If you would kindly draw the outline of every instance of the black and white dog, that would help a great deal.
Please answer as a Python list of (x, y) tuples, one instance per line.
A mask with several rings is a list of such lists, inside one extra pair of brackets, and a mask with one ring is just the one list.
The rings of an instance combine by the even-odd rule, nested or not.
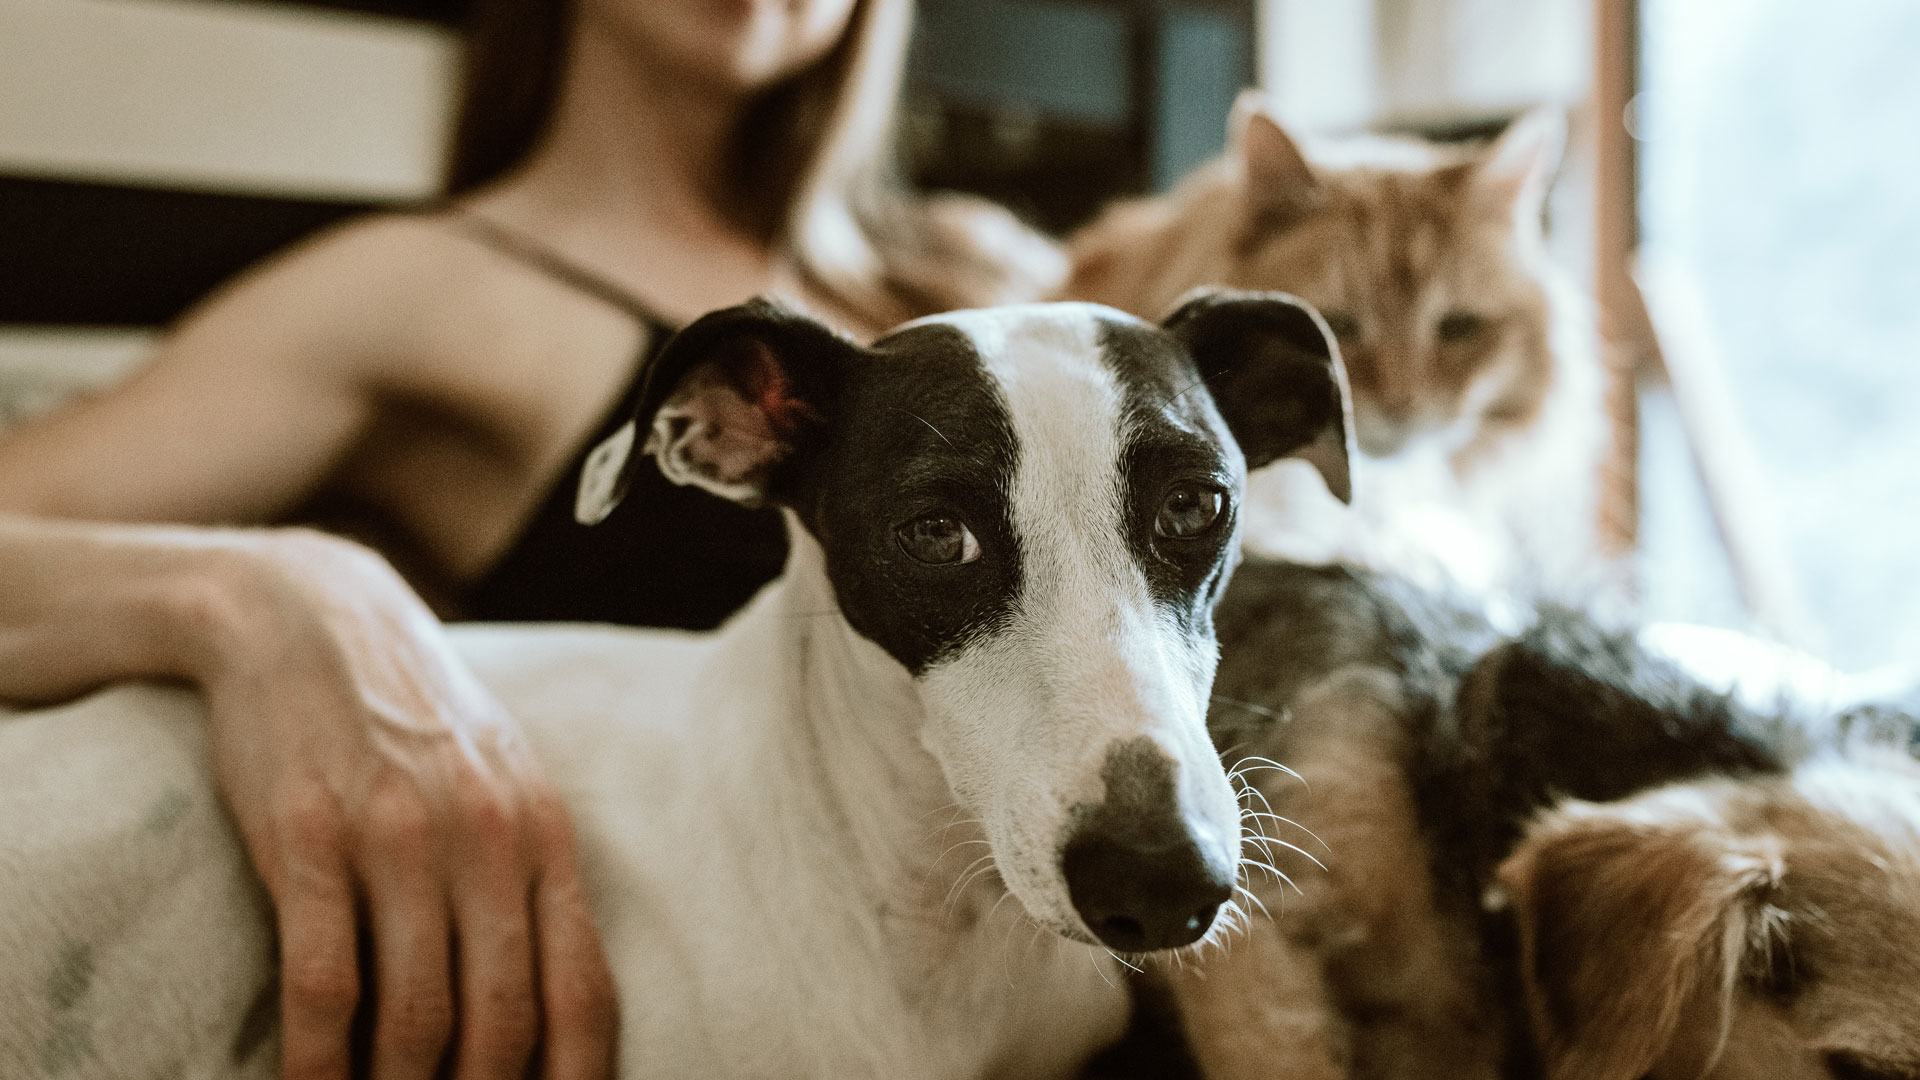
[[(1242, 811), (1204, 725), (1217, 654), (1211, 612), (1237, 556), (1238, 501), (1248, 467), (1297, 454), (1346, 492), (1349, 427), (1339, 366), (1319, 317), (1285, 296), (1221, 294), (1190, 300), (1160, 328), (1095, 305), (1058, 304), (965, 312), (917, 321), (864, 348), (765, 302), (714, 313), (688, 327), (659, 356), (634, 421), (593, 454), (579, 491), (582, 520), (605, 516), (644, 450), (673, 481), (785, 510), (793, 547), (784, 576), (715, 635), (574, 629), (480, 628), (458, 632), (463, 653), (524, 726), (575, 815), (596, 912), (623, 995), (623, 1076), (1066, 1076), (1120, 1032), (1129, 1007), (1117, 953), (1179, 948), (1226, 934), (1239, 874)], [(45, 922), (30, 934), (1, 926), (0, 1044), (33, 1068), (51, 1033), (85, 1009), (88, 1054), (68, 1076), (268, 1071), (271, 1053), (230, 1061), (247, 1002), (270, 979), (268, 922), (206, 775), (197, 700), (182, 691), (122, 687), (61, 709), (0, 719), (0, 909)], [(79, 1006), (42, 993), (76, 943), (91, 949), (95, 993)], [(136, 1002), (107, 987), (149, 987)]]

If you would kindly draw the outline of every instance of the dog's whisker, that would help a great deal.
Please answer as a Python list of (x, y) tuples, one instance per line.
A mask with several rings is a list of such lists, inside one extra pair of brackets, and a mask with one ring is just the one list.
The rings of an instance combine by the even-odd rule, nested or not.
[(1267, 799), (1260, 785), (1249, 779), (1249, 773), (1267, 771), (1278, 771), (1293, 775), (1292, 770), (1257, 763), (1249, 765), (1238, 766), (1228, 774), (1229, 781), (1236, 786), (1236, 790), (1242, 798), (1250, 793), (1258, 796), (1263, 802)]
[(1332, 855), (1332, 848), (1315, 833), (1304, 825), (1294, 820), (1276, 815), (1275, 820), (1299, 830), (1322, 848), (1325, 853)]
[(1124, 966), (1134, 971), (1139, 974), (1145, 974), (1144, 969), (1135, 965), (1124, 958), (1110, 948), (1103, 947), (1107, 954)]
[[(971, 825), (977, 825), (981, 823), (976, 819), (968, 818), (953, 821), (933, 828), (928, 833), (926, 839), (931, 840), (956, 828)], [(985, 842), (983, 838), (976, 838), (974, 842)]]
[(1261, 914), (1271, 920), (1271, 914), (1264, 904), (1254, 892), (1244, 886), (1236, 884), (1235, 888), (1238, 893), (1245, 896), (1251, 902), (1260, 909)]
[(1297, 779), (1310, 791), (1311, 787), (1303, 776), (1291, 768), (1272, 759), (1259, 756), (1249, 756), (1240, 759), (1235, 768), (1235, 773), (1243, 773), (1249, 771), (1269, 771), (1276, 770)]
[(1331, 855), (1331, 847), (1309, 828), (1294, 820), (1280, 815), (1267, 813), (1258, 813), (1257, 817), (1262, 820), (1272, 820), (1298, 829), (1318, 844)]
[(977, 860), (950, 889), (946, 899), (943, 903), (943, 914), (949, 916), (956, 911), (967, 890), (973, 883), (989, 874), (997, 872), (997, 866), (990, 864), (982, 867), (979, 862), (992, 859), (990, 855)]
[(1258, 852), (1261, 856), (1270, 860), (1273, 858), (1272, 839), (1260, 832), (1250, 830), (1243, 833), (1243, 851), (1249, 847)]
[(1251, 806), (1242, 807), (1241, 818), (1242, 822), (1251, 821), (1258, 823), (1268, 820), (1285, 821), (1288, 820), (1270, 810), (1258, 810)]
[[(1105, 972), (1098, 963), (1098, 953), (1092, 948), (1088, 948), (1087, 953), (1090, 963), (1103, 982), (1111, 989), (1118, 989), (1107, 977)], [(1114, 955), (1108, 949), (1109, 955)]]
[(1289, 842), (1276, 838), (1262, 838), (1271, 843), (1292, 851), (1307, 859), (1320, 869), (1324, 871), (1328, 869), (1325, 864), (1309, 852)]
[[(1024, 924), (1039, 929), (1044, 929), (1027, 914), (1024, 908), (1019, 908), (1015, 919), (1011, 921), (1001, 946), (1002, 966), (1010, 988), (1016, 985), (1011, 972), (1011, 942), (1014, 932)], [(983, 923), (990, 922), (999, 905), (1012, 895), (1010, 889), (990, 908), (987, 916)], [(1030, 938), (1027, 949), (1031, 950), (1033, 939)]]
[(1264, 869), (1275, 876), (1277, 882), (1293, 889), (1297, 895), (1304, 897), (1304, 893), (1291, 877), (1271, 866), (1254, 860), (1242, 860), (1250, 864)]
[(989, 842), (983, 839), (972, 838), (955, 842), (947, 847), (935, 861), (935, 865), (954, 852), (967, 846), (982, 845), (990, 846)]
[(967, 846), (991, 846), (988, 841), (977, 839), (971, 839), (957, 842), (949, 846), (935, 862), (936, 866), (949, 855)]
[(935, 814), (946, 812), (951, 815), (948, 821), (943, 824), (932, 827), (928, 832), (927, 839), (931, 840), (939, 835), (955, 828), (970, 824), (977, 825), (981, 824), (977, 818), (961, 816), (964, 809), (956, 803), (929, 812), (921, 816), (918, 820), (924, 822)]
[(984, 864), (990, 863), (993, 857), (990, 851), (987, 855), (981, 856), (964, 868), (948, 891), (947, 901), (949, 908), (964, 891), (966, 887), (977, 874), (985, 872)]
[[(997, 872), (997, 867), (991, 864), (990, 854), (972, 864), (964, 876), (955, 883), (953, 894), (956, 900), (974, 881), (989, 874)], [(988, 865), (979, 865), (984, 860)]]
[[(987, 843), (984, 841), (975, 841), (971, 840), (961, 842), (951, 845), (927, 867), (926, 876), (930, 877), (937, 870), (947, 857), (967, 846), (972, 846)], [(981, 861), (977, 858), (974, 863), (969, 864), (969, 868)], [(991, 857), (991, 850), (988, 855), (979, 857), (983, 859)]]
[(1232, 698), (1217, 694), (1212, 694), (1209, 699), (1213, 702), (1239, 708), (1278, 723), (1289, 723), (1291, 719), (1290, 711), (1285, 709), (1276, 710), (1251, 702)]
[(1014, 931), (1018, 928), (1018, 923), (1014, 922), (1009, 925), (1001, 946), (1003, 972), (1009, 989), (1015, 988), (1016, 983), (1011, 970), (1011, 942)]
[[(1009, 889), (992, 905), (982, 921), (983, 923), (990, 923), (1001, 904), (1005, 902), (1012, 894)], [(1011, 928), (1010, 926), (1008, 936), (1009, 942), (1011, 937)]]
[(954, 801), (928, 811), (920, 816), (917, 820), (924, 821), (935, 814), (945, 812), (958, 812), (962, 810), (961, 803)]
[(1267, 812), (1272, 813), (1272, 807), (1264, 793), (1256, 785), (1247, 784), (1242, 790), (1242, 797), (1250, 795), (1258, 799)]

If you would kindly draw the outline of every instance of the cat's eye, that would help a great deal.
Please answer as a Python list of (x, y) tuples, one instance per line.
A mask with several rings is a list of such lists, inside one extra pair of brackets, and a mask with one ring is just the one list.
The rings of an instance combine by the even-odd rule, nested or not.
[(1322, 317), (1328, 328), (1339, 339), (1351, 339), (1359, 334), (1359, 322), (1353, 315), (1338, 311), (1322, 311)]
[(1192, 482), (1181, 482), (1172, 486), (1165, 495), (1154, 524), (1156, 535), (1171, 539), (1193, 539), (1206, 534), (1221, 517), (1225, 506), (1225, 493), (1219, 488)]
[(1459, 310), (1447, 312), (1439, 321), (1436, 328), (1437, 337), (1443, 342), (1453, 343), (1467, 340), (1480, 334), (1488, 325), (1488, 321), (1485, 317), (1475, 313)]
[(896, 538), (902, 550), (917, 561), (931, 565), (949, 565), (969, 563), (979, 558), (981, 553), (979, 542), (967, 525), (957, 517), (947, 513), (931, 513), (912, 520), (896, 528)]

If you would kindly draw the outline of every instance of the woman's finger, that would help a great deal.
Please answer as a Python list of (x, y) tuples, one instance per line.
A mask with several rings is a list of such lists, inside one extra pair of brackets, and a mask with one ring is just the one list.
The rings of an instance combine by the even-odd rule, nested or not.
[(447, 1050), (455, 1021), (449, 965), (451, 932), (445, 892), (437, 875), (440, 863), (433, 846), (433, 821), (422, 800), (409, 792), (378, 795), (368, 805), (361, 865), (373, 939), (375, 1005), (371, 1080), (431, 1080)]
[(539, 811), (533, 834), (539, 844), (534, 894), (538, 971), (544, 1027), (543, 1060), (545, 1080), (609, 1080), (614, 1074), (618, 1019), (614, 982), (588, 903), (576, 860), (570, 826), (557, 800), (549, 800)]
[(335, 804), (316, 788), (312, 797), (296, 803), (283, 818), (285, 833), (278, 850), (257, 860), (258, 865), (273, 868), (268, 883), (275, 902), (281, 958), (282, 1002), (282, 1073), (285, 1080), (346, 1080), (349, 1073), (349, 1031), (362, 988), (357, 955), (356, 899), (345, 856), (339, 813)]
[(457, 924), (459, 1021), (456, 1080), (521, 1080), (539, 1037), (539, 1010), (534, 965), (531, 884), (520, 835), (520, 816), (509, 796), (477, 781), (460, 801), (461, 833), (452, 880)]

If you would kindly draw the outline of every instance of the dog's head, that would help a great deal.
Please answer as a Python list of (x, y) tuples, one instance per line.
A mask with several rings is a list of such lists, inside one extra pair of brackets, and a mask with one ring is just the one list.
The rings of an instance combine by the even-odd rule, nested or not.
[[(1336, 356), (1317, 316), (1289, 297), (1221, 294), (1193, 299), (1159, 327), (1092, 304), (1055, 304), (961, 312), (912, 322), (865, 348), (763, 301), (715, 313), (689, 326), (658, 357), (633, 429), (668, 477), (742, 502), (783, 506), (811, 539), (845, 622), (912, 675), (928, 719), (922, 737), (964, 809), (982, 822), (1001, 876), (1037, 922), (1068, 935), (1132, 952), (1186, 944), (1206, 934), (1235, 880), (1240, 842), (1238, 806), (1203, 725), (1217, 655), (1211, 613), (1237, 552), (1237, 506), (1248, 466), (1295, 454), (1315, 463), (1337, 491), (1347, 484), (1348, 436)], [(620, 450), (583, 478), (582, 517), (592, 518), (617, 498)]]
[(1903, 762), (1882, 768), (1834, 763), (1805, 767), (1789, 779), (1680, 785), (1616, 804), (1565, 806), (1536, 825), (1499, 873), (1520, 925), (1527, 1004), (1551, 1080), (1762, 1080), (1912, 1080), (1920, 1075), (1920, 774)]

